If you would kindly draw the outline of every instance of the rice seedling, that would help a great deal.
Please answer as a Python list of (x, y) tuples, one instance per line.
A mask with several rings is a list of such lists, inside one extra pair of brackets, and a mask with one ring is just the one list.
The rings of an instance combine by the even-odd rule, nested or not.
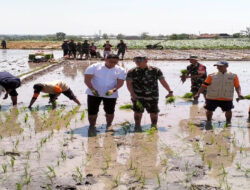
[(77, 178), (80, 183), (82, 183), (83, 179), (83, 175), (79, 167), (77, 167), (76, 170), (77, 174)]
[(205, 153), (202, 153), (201, 157), (202, 155), (202, 160), (204, 163), (205, 159)]
[(83, 120), (85, 117), (85, 112), (83, 111), (81, 115), (80, 120)]
[(139, 110), (144, 110), (144, 107), (140, 100), (136, 100), (136, 105)]
[(166, 99), (166, 103), (169, 104), (173, 103), (177, 100), (176, 99), (175, 97), (169, 97)]
[(26, 175), (28, 176), (25, 176), (24, 184), (28, 185), (31, 181), (31, 175)]
[(106, 92), (105, 95), (107, 96), (111, 96), (113, 93), (114, 92), (110, 90)]
[(120, 183), (120, 174), (117, 174), (114, 180), (114, 187), (118, 187)]
[(241, 145), (240, 150), (240, 154), (244, 153), (243, 152), (243, 147)]
[(6, 164), (2, 164), (2, 168), (4, 173), (8, 172), (7, 171), (7, 165)]
[(146, 179), (145, 175), (143, 175), (142, 180), (142, 189), (144, 187), (146, 183)]
[(106, 168), (108, 169), (110, 167), (111, 157), (109, 154), (106, 158), (105, 163), (106, 161)]
[(27, 151), (26, 154), (26, 158), (29, 160), (31, 152), (29, 151)]
[(250, 169), (246, 169), (245, 172), (245, 176), (248, 177), (249, 177), (250, 171)]
[(108, 174), (107, 173), (107, 168), (102, 168), (104, 175)]
[(214, 144), (215, 140), (214, 136), (211, 136), (210, 139), (211, 144)]
[(228, 173), (226, 171), (224, 167), (224, 165), (222, 165), (222, 169), (221, 167), (222, 173), (221, 174), (223, 179), (223, 181), (226, 177)]
[(16, 189), (18, 190), (22, 190), (22, 185), (19, 181), (17, 184), (16, 182)]
[(46, 185), (46, 190), (52, 190), (51, 185), (49, 184)]
[(245, 97), (244, 95), (244, 99), (246, 99), (250, 100), (250, 95), (246, 95)]
[(237, 162), (236, 164), (237, 170), (241, 170), (242, 168), (242, 167), (241, 163)]
[(161, 185), (161, 180), (159, 174), (157, 173), (156, 175), (157, 179), (158, 187), (162, 186)]
[(210, 160), (206, 163), (208, 163), (208, 169), (211, 170), (212, 168), (212, 166), (213, 164), (211, 160)]
[(133, 108), (133, 105), (131, 104), (124, 104), (126, 105), (121, 105), (119, 108), (119, 109), (124, 110), (129, 110)]
[(56, 177), (56, 173), (53, 166), (47, 166), (47, 167), (52, 175), (52, 177)]
[(59, 168), (60, 164), (60, 160), (57, 161), (57, 165)]
[(194, 97), (192, 96), (194, 96), (192, 92), (188, 92), (190, 93), (183, 94), (185, 95), (181, 97), (185, 99), (190, 99)]
[(130, 160), (130, 165), (129, 169), (132, 170), (134, 169), (134, 165), (133, 160)]
[(65, 152), (62, 150), (61, 153), (61, 157), (63, 161), (65, 161), (67, 157), (66, 156)]
[(186, 69), (182, 69), (181, 71), (181, 75), (187, 75), (188, 71)]
[(71, 130), (70, 135), (71, 136), (70, 139), (72, 142), (74, 138), (74, 132), (75, 131)]
[(53, 180), (52, 176), (48, 173), (47, 172), (46, 176), (53, 185)]
[(24, 118), (24, 122), (27, 123), (29, 117), (28, 113), (26, 113)]
[(13, 156), (11, 156), (11, 167), (14, 168), (15, 162), (15, 157)]
[(42, 98), (49, 98), (50, 97), (49, 94), (46, 94), (42, 95)]

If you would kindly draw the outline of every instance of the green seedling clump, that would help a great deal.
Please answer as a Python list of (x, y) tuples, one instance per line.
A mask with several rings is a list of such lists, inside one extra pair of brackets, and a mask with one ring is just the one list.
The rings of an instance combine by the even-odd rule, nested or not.
[(132, 109), (133, 107), (133, 105), (131, 104), (125, 104), (127, 105), (123, 105), (119, 107), (119, 109), (124, 110), (128, 109)]
[(141, 111), (142, 109), (143, 111), (144, 107), (140, 101), (138, 99), (136, 102), (137, 109), (138, 107)]
[(107, 96), (111, 96), (113, 94), (111, 90), (108, 91), (104, 94)]
[(182, 98), (184, 98), (189, 99), (194, 97), (192, 96), (194, 96), (192, 92), (188, 92), (190, 93), (186, 93)]
[(44, 98), (49, 98), (49, 94), (45, 94), (41, 96)]
[(185, 69), (183, 69), (182, 71), (181, 69), (181, 74), (184, 75), (185, 75), (189, 72)]
[(244, 99), (246, 99), (250, 100), (250, 95), (246, 95), (248, 96), (244, 96)]
[(166, 99), (166, 103), (169, 104), (174, 103), (176, 99), (175, 97), (169, 97)]

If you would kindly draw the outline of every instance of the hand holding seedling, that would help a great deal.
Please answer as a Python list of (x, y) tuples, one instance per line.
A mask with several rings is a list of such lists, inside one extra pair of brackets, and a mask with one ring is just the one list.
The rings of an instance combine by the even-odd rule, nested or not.
[(109, 96), (113, 95), (114, 91), (115, 93), (117, 89), (115, 87), (114, 89), (108, 90), (105, 95), (108, 96)]
[(92, 92), (94, 96), (99, 96), (99, 94), (97, 90), (93, 89), (90, 91)]

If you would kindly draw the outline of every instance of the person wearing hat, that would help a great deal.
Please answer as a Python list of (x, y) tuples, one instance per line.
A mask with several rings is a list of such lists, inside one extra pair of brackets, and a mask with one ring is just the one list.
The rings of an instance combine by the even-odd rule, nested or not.
[(206, 113), (207, 120), (210, 124), (212, 119), (213, 113), (217, 107), (220, 107), (225, 114), (227, 124), (231, 123), (232, 113), (231, 109), (233, 109), (234, 108), (233, 103), (234, 89), (235, 89), (240, 99), (241, 97), (242, 99), (241, 90), (241, 89), (238, 77), (236, 74), (227, 71), (227, 69), (229, 64), (225, 61), (219, 61), (213, 66), (217, 66), (217, 68), (218, 72), (208, 75), (208, 76), (195, 96), (196, 97), (198, 98), (201, 93), (206, 89), (207, 89), (206, 99), (206, 103), (204, 107), (207, 110)]
[(135, 57), (134, 60), (136, 67), (128, 71), (126, 80), (128, 89), (130, 93), (133, 106), (135, 124), (136, 130), (141, 130), (141, 122), (143, 111), (144, 113), (144, 107), (150, 115), (152, 127), (156, 127), (158, 119), (158, 111), (159, 113), (158, 102), (159, 96), (158, 79), (162, 85), (169, 93), (167, 97), (173, 96), (173, 92), (170, 88), (164, 77), (162, 72), (158, 67), (148, 66), (148, 61), (147, 57)]
[(17, 103), (17, 98), (18, 94), (16, 90), (17, 88), (21, 86), (21, 82), (19, 78), (15, 76), (14, 76), (8, 72), (0, 72), (0, 87), (1, 85), (3, 89), (4, 87), (5, 95), (4, 99), (7, 99), (9, 94), (11, 97), (11, 98), (13, 105), (16, 105)]
[(34, 103), (39, 95), (41, 93), (39, 92), (47, 93), (49, 94), (50, 100), (49, 102), (53, 104), (53, 106), (58, 96), (62, 93), (66, 96), (71, 100), (72, 100), (79, 105), (81, 105), (81, 104), (72, 91), (66, 83), (62, 81), (52, 81), (54, 82), (50, 82), (38, 83), (33, 86), (34, 90), (34, 94), (30, 102), (29, 107), (30, 109)]
[[(190, 56), (187, 60), (191, 61), (189, 66), (187, 66), (187, 71), (188, 71), (186, 75), (182, 75), (181, 78), (181, 79), (184, 83), (186, 79), (189, 78), (191, 79), (191, 91), (193, 94), (194, 95), (197, 93), (202, 84), (206, 78), (207, 76), (206, 67), (198, 62), (198, 57), (196, 56)], [(206, 91), (203, 91), (203, 94), (205, 98)], [(198, 98), (193, 99), (196, 101), (198, 101)]]
[(65, 56), (63, 57), (68, 56), (69, 51), (68, 40), (65, 39), (63, 42), (63, 45), (62, 43), (61, 47), (63, 51), (63, 56)]

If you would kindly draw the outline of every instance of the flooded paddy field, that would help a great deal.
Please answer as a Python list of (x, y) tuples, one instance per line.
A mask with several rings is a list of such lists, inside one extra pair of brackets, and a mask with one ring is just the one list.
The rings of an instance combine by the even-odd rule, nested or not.
[[(86, 86), (84, 82), (84, 73), (87, 67), (95, 62), (87, 61), (66, 61), (51, 71), (34, 77), (31, 81), (26, 82), (18, 90), (18, 108), (13, 108), (9, 99), (2, 102), (2, 109), (0, 113), (0, 189), (151, 189), (168, 189), (173, 190), (178, 189), (250, 189), (250, 137), (249, 124), (247, 120), (249, 102), (246, 100), (234, 103), (232, 126), (226, 129), (224, 115), (219, 108), (214, 114), (213, 129), (206, 129), (205, 120), (204, 99), (200, 97), (199, 104), (195, 105), (190, 101), (177, 97), (175, 104), (165, 104), (165, 97), (167, 93), (160, 85), (159, 115), (158, 130), (151, 129), (149, 115), (145, 113), (142, 120), (142, 131), (134, 131), (133, 111), (127, 110), (120, 110), (120, 106), (130, 103), (130, 97), (125, 85), (120, 90), (113, 125), (115, 131), (106, 131), (104, 112), (101, 105), (97, 125), (97, 131), (90, 131), (87, 119)], [(58, 98), (58, 107), (53, 111), (48, 103), (48, 98), (39, 96), (31, 111), (26, 109), (33, 94), (33, 84), (50, 80), (63, 80), (68, 84), (83, 105), (79, 106), (62, 95)], [(180, 71), (188, 65), (188, 61), (150, 61), (150, 65), (156, 66), (160, 68), (174, 92), (174, 96), (183, 96), (190, 88), (190, 81), (182, 84), (179, 77)], [(238, 74), (241, 84), (243, 95), (250, 94), (248, 86), (250, 79), (249, 74), (250, 62), (230, 62), (229, 70)], [(127, 71), (136, 65), (132, 62), (126, 61), (118, 63)], [(215, 72), (214, 62), (201, 62), (207, 66), (208, 73)]]
[[(0, 70), (3, 71), (7, 71), (15, 75), (20, 75), (40, 67), (43, 66), (47, 65), (49, 63), (30, 63), (28, 62), (28, 58), (29, 54), (37, 52), (37, 50), (5, 50), (1, 49), (0, 52)], [(51, 50), (47, 51), (50, 52), (54, 54), (55, 59), (62, 57), (62, 52), (58, 50), (49, 51)]]

